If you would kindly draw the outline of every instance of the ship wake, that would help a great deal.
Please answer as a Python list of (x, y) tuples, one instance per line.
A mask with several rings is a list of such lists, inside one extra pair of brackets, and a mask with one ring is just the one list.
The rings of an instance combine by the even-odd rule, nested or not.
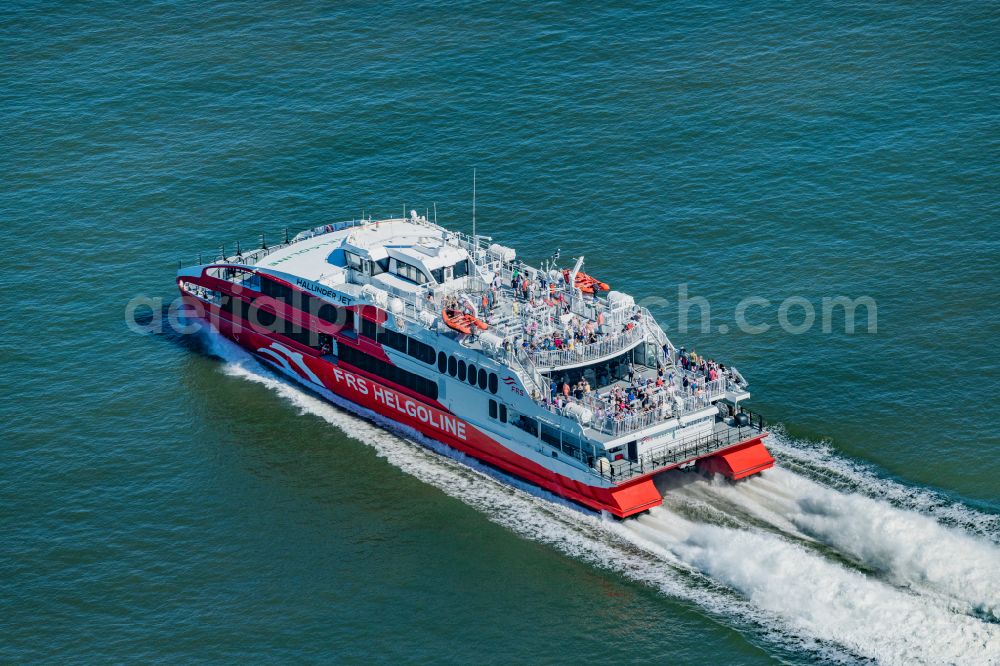
[(767, 444), (782, 466), (736, 484), (682, 472), (666, 474), (659, 483), (666, 496), (665, 505), (624, 523), (586, 511), (503, 474), (321, 390), (321, 398), (268, 371), (236, 346), (216, 336), (210, 346), (227, 374), (267, 386), (304, 413), (316, 416), (369, 446), (392, 465), (472, 507), (522, 537), (545, 543), (571, 556), (700, 607), (708, 615), (742, 631), (750, 639), (840, 662), (871, 660), (883, 663), (992, 663), (1000, 661), (1000, 526), (996, 517), (941, 498), (930, 489), (912, 488), (881, 477), (861, 464), (838, 457), (830, 447), (796, 441), (778, 433)]

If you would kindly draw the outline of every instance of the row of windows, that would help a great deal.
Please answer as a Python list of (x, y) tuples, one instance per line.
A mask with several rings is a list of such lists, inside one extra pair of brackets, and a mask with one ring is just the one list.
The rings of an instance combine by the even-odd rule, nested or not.
[(353, 310), (337, 307), (307, 293), (295, 290), (288, 286), (267, 278), (263, 277), (260, 284), (260, 290), (264, 295), (291, 306), (297, 309), (313, 315), (332, 325), (340, 326), (344, 329), (354, 329), (354, 314)]
[(362, 336), (375, 340), (379, 343), (406, 354), (429, 365), (433, 365), (435, 357), (435, 350), (432, 346), (400, 333), (379, 326), (370, 320), (362, 319), (361, 332)]
[(345, 252), (347, 266), (352, 269), (364, 273), (369, 273), (374, 276), (388, 271), (389, 265), (389, 257), (378, 260), (363, 259), (361, 256), (351, 252)]
[(358, 350), (344, 345), (339, 348), (339, 356), (340, 360), (368, 372), (414, 391), (433, 400), (437, 400), (438, 394), (438, 387), (436, 382), (383, 361)]
[(489, 391), (495, 395), (498, 391), (498, 380), (497, 375), (482, 368), (478, 368), (472, 363), (467, 364), (464, 360), (438, 352), (437, 360), (438, 368), (441, 373), (447, 372), (450, 376), (455, 377), (460, 381), (466, 381), (473, 386), (478, 385), (480, 389)]
[(303, 345), (318, 349), (322, 346), (324, 339), (329, 339), (326, 335), (306, 328), (280, 317), (273, 313), (241, 299), (224, 296), (220, 308), (234, 317), (246, 320), (252, 326), (274, 333), (282, 335)]
[(417, 284), (425, 284), (428, 280), (426, 274), (421, 270), (415, 266), (396, 260), (396, 274), (408, 280)]
[(509, 413), (506, 405), (490, 398), (488, 402), (488, 411), (489, 417), (502, 423), (508, 423), (540, 439), (554, 449), (583, 461), (593, 464), (593, 446), (569, 433), (543, 422), (540, 423), (529, 417), (515, 412)]
[(495, 400), (491, 399), (489, 401), (489, 416), (493, 419), (498, 420), (502, 423), (507, 423), (508, 419), (508, 413), (506, 404), (499, 403)]

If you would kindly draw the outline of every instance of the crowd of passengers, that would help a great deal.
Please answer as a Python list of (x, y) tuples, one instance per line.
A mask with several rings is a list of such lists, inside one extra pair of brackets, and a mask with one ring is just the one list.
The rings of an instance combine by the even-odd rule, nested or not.
[(581, 346), (595, 344), (616, 333), (627, 333), (636, 327), (642, 316), (637, 308), (632, 316), (620, 325), (612, 327), (606, 324), (603, 312), (599, 312), (596, 320), (584, 320), (576, 314), (565, 322), (561, 330), (552, 330), (541, 334), (539, 323), (533, 319), (525, 324), (524, 335), (517, 338), (515, 342), (530, 355), (540, 351), (572, 351)]
[[(633, 362), (613, 362), (599, 366), (596, 372), (596, 380), (599, 387), (609, 386), (613, 378), (622, 381), (603, 393), (594, 390), (585, 376), (581, 375), (574, 384), (565, 373), (558, 381), (553, 379), (550, 384), (550, 395), (542, 402), (548, 407), (563, 413), (569, 404), (579, 404), (591, 410), (597, 422), (621, 422), (634, 417), (655, 412), (665, 419), (683, 408), (685, 399), (703, 395), (707, 383), (723, 378), (736, 382), (736, 376), (722, 364), (680, 348), (676, 356), (685, 372), (677, 373), (671, 368), (658, 363), (655, 378), (644, 376)], [(664, 353), (669, 355), (669, 348), (664, 344)]]
[[(594, 344), (615, 335), (629, 332), (641, 322), (641, 310), (635, 306), (632, 314), (620, 324), (612, 324), (607, 321), (604, 311), (599, 309), (594, 320), (584, 320), (576, 314), (558, 329), (548, 328), (544, 332), (536, 316), (538, 307), (552, 308), (550, 319), (554, 321), (571, 312), (569, 301), (566, 296), (567, 283), (562, 273), (552, 280), (541, 272), (534, 279), (515, 265), (509, 285), (496, 275), (488, 289), (479, 296), (476, 305), (477, 315), (484, 320), (500, 305), (502, 289), (506, 287), (513, 291), (514, 298), (510, 301), (511, 315), (524, 321), (524, 333), (504, 343), (508, 352), (517, 347), (532, 355), (536, 352), (574, 350), (581, 346)], [(444, 298), (443, 307), (452, 310), (466, 310), (465, 302), (453, 294)], [(428, 292), (427, 299), (430, 306), (435, 307), (432, 293)]]

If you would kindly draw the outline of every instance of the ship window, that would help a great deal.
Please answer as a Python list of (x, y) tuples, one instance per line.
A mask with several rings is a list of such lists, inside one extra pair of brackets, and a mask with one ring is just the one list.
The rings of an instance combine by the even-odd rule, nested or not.
[(538, 431), (537, 422), (528, 416), (515, 414), (511, 416), (510, 421), (514, 426), (529, 433), (534, 437), (538, 437)]
[(494, 394), (498, 393), (498, 379), (496, 373), (490, 373), (488, 379), (488, 387), (490, 392)]
[(372, 262), (372, 275), (377, 275), (389, 271), (389, 257)]
[(360, 271), (362, 267), (362, 261), (360, 256), (351, 252), (345, 252), (346, 257), (349, 268)]
[(468, 264), (468, 260), (464, 260), (455, 264), (453, 268), (453, 277), (457, 279), (465, 276), (469, 274)]
[(252, 305), (248, 313), (250, 322), (252, 324), (258, 325), (262, 327), (269, 328), (273, 325), (277, 319), (275, 313), (260, 308)]
[(363, 318), (361, 325), (361, 333), (363, 336), (373, 340), (376, 338), (377, 325), (373, 321)]
[(486, 390), (487, 386), (487, 373), (484, 368), (480, 368), (478, 372), (478, 384), (480, 389)]
[[(318, 306), (316, 313), (317, 317), (324, 322), (337, 327), (343, 331), (349, 331), (354, 329), (354, 311), (344, 308), (339, 308), (327, 303), (323, 303)], [(312, 312), (312, 308), (308, 311)]]
[(280, 301), (287, 303), (291, 300), (293, 291), (291, 287), (277, 282), (271, 279), (266, 278), (262, 278), (261, 283), (261, 292), (265, 295)]
[(437, 283), (443, 283), (444, 281), (443, 268), (438, 268), (431, 271), (432, 276)]
[(466, 379), (466, 365), (464, 360), (459, 359), (458, 362), (457, 373), (457, 377), (459, 380), (464, 382)]
[(468, 369), (468, 380), (469, 384), (475, 386), (477, 379), (477, 372), (475, 364), (469, 364)]
[(338, 313), (337, 308), (330, 304), (326, 303), (322, 303), (318, 308), (316, 312), (316, 316), (327, 323), (334, 324), (340, 323), (337, 321)]
[(440, 373), (444, 373), (447, 371), (448, 363), (448, 356), (443, 352), (438, 352), (437, 359), (438, 368)]
[(314, 299), (309, 294), (299, 291), (292, 291), (289, 304), (298, 309), (303, 311), (312, 313), (314, 305)]
[(407, 353), (407, 336), (383, 327), (379, 329), (377, 338), (378, 342), (401, 352)]
[(410, 356), (430, 365), (433, 365), (435, 361), (435, 351), (433, 347), (415, 339), (409, 337), (407, 352)]
[(457, 373), (457, 365), (456, 360), (454, 356), (448, 356), (448, 374), (453, 377), (455, 377)]
[(423, 272), (423, 271), (415, 266), (402, 262), (397, 259), (396, 264), (396, 274), (408, 280), (417, 284), (422, 284), (427, 282), (427, 277)]
[(498, 403), (494, 400), (490, 399), (488, 402), (489, 416), (493, 419), (497, 419), (498, 415)]
[(499, 406), (499, 415), (501, 423), (506, 423), (508, 419), (508, 414), (506, 405), (501, 403)]
[(560, 431), (557, 429), (545, 423), (541, 423), (541, 439), (552, 446), (560, 449)]
[(339, 348), (339, 356), (340, 360), (372, 374), (409, 389), (435, 401), (438, 396), (438, 386), (436, 382), (383, 361), (351, 347), (342, 344)]

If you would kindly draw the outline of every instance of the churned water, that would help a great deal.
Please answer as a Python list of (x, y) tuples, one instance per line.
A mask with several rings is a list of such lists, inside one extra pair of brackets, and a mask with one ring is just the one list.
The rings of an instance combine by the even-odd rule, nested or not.
[[(4, 302), (0, 492), (0, 657), (1, 661), (315, 661), (749, 663), (785, 662), (1000, 663), (1000, 419), (1000, 275), (1000, 11), (991, 3), (737, 4), (437, 3), (228, 3), (14, 3), (0, 18), (0, 221), (11, 251), (0, 281)], [(753, 405), (777, 424), (770, 444), (780, 467), (740, 485), (681, 473), (662, 478), (665, 506), (623, 524), (601, 518), (286, 383), (217, 337), (129, 330), (125, 307), (134, 296), (172, 300), (176, 263), (329, 221), (436, 208), (443, 224), (470, 231), (472, 168), (478, 169), (478, 228), (536, 263), (560, 248), (563, 260), (585, 254), (587, 271), (650, 302), (675, 342), (738, 366), (751, 382)], [(824, 320), (824, 299), (866, 299), (849, 334), (842, 307)]]

